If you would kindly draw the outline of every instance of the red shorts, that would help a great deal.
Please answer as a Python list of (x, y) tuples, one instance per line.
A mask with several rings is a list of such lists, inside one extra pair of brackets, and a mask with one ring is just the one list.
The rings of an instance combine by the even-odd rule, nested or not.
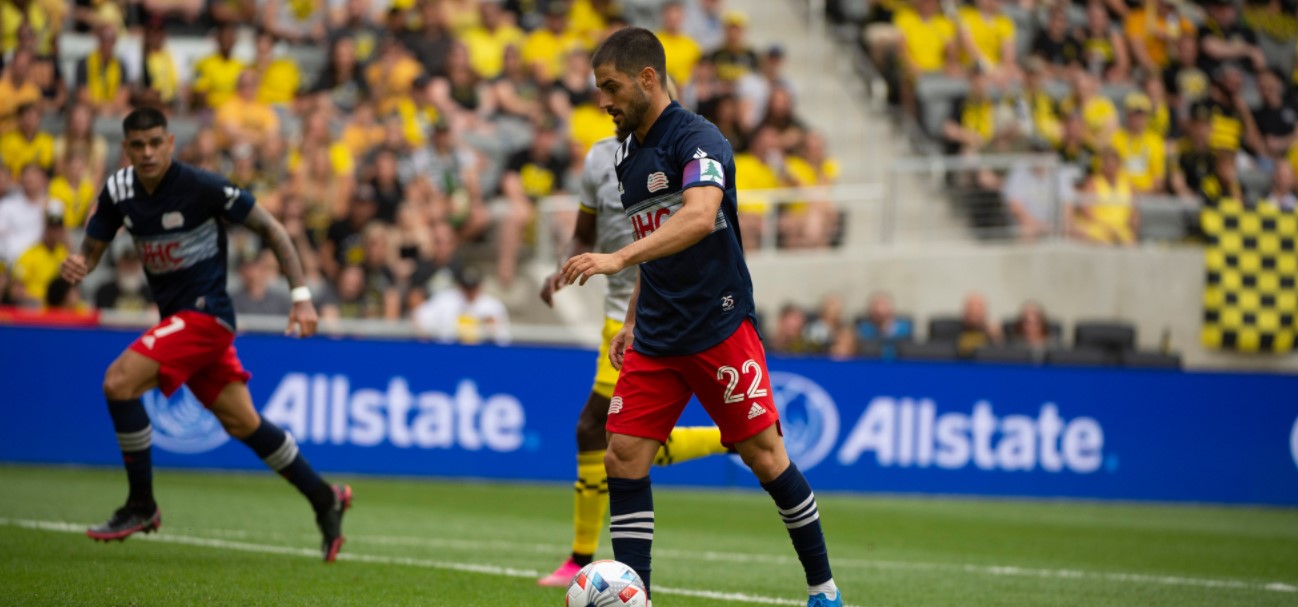
[(252, 376), (243, 367), (233, 346), (234, 333), (214, 317), (206, 314), (188, 310), (179, 312), (162, 320), (131, 344), (130, 349), (161, 364), (158, 377), (160, 391), (169, 397), (183, 385), (188, 385), (200, 402), (210, 407), (225, 387), (231, 383), (246, 383)]
[(665, 443), (691, 396), (696, 396), (720, 430), (722, 443), (728, 447), (754, 436), (779, 421), (766, 366), (764, 349), (751, 322), (744, 322), (732, 335), (718, 345), (697, 354), (679, 356), (649, 357), (628, 347), (610, 405), (606, 430), (611, 433), (647, 438)]

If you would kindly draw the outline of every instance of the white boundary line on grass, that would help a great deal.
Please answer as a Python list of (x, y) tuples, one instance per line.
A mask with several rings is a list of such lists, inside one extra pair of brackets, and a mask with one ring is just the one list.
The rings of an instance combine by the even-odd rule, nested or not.
[[(1070, 579), (1233, 590), (1298, 593), (1298, 586), (1280, 582), (1263, 583), (1229, 580), (1117, 572), (1101, 572), (1065, 569), (1045, 569), (1011, 566), (913, 562), (842, 558), (834, 558), (834, 566), (903, 570), (943, 571), (988, 576), (1031, 577), (1047, 579)], [(480, 550), (485, 547), (534, 552), (561, 552), (567, 548), (557, 545), (522, 543), (491, 539), (484, 540), (371, 535), (352, 535), (353, 542), (383, 545), (421, 546)], [(411, 558), (368, 555), (349, 552), (339, 555), (341, 559), (383, 564), (397, 564), (519, 578), (534, 578), (540, 575), (537, 571), (502, 567)], [(166, 534), (141, 536), (146, 540), (273, 554), (281, 554), (319, 558), (319, 553), (315, 550), (196, 537)], [(659, 549), (654, 552), (660, 557), (730, 563), (762, 563), (782, 565), (796, 564), (796, 560), (787, 556), (724, 552)], [(745, 594), (655, 586), (655, 590), (664, 593), (736, 602), (777, 605), (803, 605), (798, 601)], [(0, 525), (59, 532), (84, 533), (86, 526), (66, 522), (0, 518)], [(209, 530), (209, 532), (230, 537), (248, 537), (253, 535), (245, 530)]]
[[(339, 559), (373, 564), (398, 565), (455, 571), (515, 578), (535, 579), (542, 574), (534, 570), (512, 568), (483, 564), (461, 563), (414, 558), (359, 554), (352, 552), (338, 554)], [(164, 533), (153, 535), (137, 535), (140, 539), (152, 542), (186, 545), (256, 553), (303, 557), (317, 559), (321, 556), (318, 550), (241, 542)], [(803, 606), (800, 601), (739, 593), (665, 587), (656, 585), (653, 589), (656, 593), (694, 597), (713, 600), (768, 605), (784, 605)], [(0, 525), (35, 530), (65, 533), (84, 534), (88, 525), (57, 521), (0, 518)]]

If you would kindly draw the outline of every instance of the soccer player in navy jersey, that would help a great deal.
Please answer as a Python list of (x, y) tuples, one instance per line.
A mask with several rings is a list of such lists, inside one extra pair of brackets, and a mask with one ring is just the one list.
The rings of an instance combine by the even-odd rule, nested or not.
[(246, 385), (251, 376), (242, 366), (234, 349), (235, 315), (226, 287), (227, 273), (226, 223), (242, 223), (260, 235), (275, 254), (293, 290), (288, 332), (307, 337), (316, 331), (317, 317), (299, 256), (285, 228), (248, 194), (222, 177), (172, 160), (174, 136), (167, 131), (166, 117), (154, 108), (134, 109), (123, 121), (124, 139), (121, 147), (132, 165), (109, 176), (90, 219), (79, 254), (70, 255), (61, 268), (62, 277), (75, 285), (94, 269), (121, 226), (132, 236), (163, 320), (143, 334), (109, 366), (102, 385), (127, 472), (129, 493), (126, 503), (104, 523), (86, 530), (89, 537), (98, 541), (122, 540), (137, 532), (152, 532), (161, 525), (161, 515), (152, 492), (151, 423), (140, 398), (155, 386), (170, 397), (183, 383), (216, 417), (228, 433), (246, 444), (271, 468), (297, 487), (311, 503), (323, 538), (322, 549), (325, 562), (333, 562), (344, 541), (340, 524), (353, 495), (348, 485), (329, 485), (307, 464), (292, 436), (258, 415)]
[(606, 466), (610, 499), (610, 534), (616, 559), (634, 568), (649, 587), (654, 515), (649, 470), (654, 456), (692, 396), (696, 396), (720, 429), (722, 442), (735, 448), (774, 500), (807, 576), (809, 607), (842, 607), (842, 598), (833, 580), (815, 498), (810, 486), (784, 449), (761, 342), (755, 328), (752, 283), (742, 252), (736, 205), (732, 148), (714, 125), (670, 100), (664, 88), (665, 54), (660, 41), (648, 30), (628, 27), (613, 34), (597, 49), (592, 61), (601, 107), (611, 114), (618, 128), (632, 133), (615, 152), (614, 159), (623, 208), (631, 223), (636, 241), (612, 253), (584, 253), (568, 259), (562, 271), (569, 284), (639, 264), (640, 275), (624, 325), (610, 345), (610, 359), (621, 372), (608, 410)]

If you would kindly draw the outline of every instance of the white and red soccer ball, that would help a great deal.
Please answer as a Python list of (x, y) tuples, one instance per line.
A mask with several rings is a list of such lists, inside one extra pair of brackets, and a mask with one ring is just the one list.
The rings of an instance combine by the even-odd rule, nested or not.
[(591, 563), (582, 568), (574, 577), (568, 588), (565, 599), (565, 607), (648, 607), (648, 597), (643, 582), (635, 571), (625, 564), (611, 560), (599, 560)]

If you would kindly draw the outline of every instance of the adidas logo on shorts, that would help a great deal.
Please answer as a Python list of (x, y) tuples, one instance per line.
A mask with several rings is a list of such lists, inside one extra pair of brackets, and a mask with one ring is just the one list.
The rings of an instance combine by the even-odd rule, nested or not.
[(751, 420), (755, 418), (765, 414), (767, 410), (758, 403), (753, 403), (748, 413), (748, 419)]
[(621, 397), (615, 395), (610, 401), (608, 412), (609, 416), (610, 415), (618, 413), (622, 410), (623, 406), (623, 401)]

